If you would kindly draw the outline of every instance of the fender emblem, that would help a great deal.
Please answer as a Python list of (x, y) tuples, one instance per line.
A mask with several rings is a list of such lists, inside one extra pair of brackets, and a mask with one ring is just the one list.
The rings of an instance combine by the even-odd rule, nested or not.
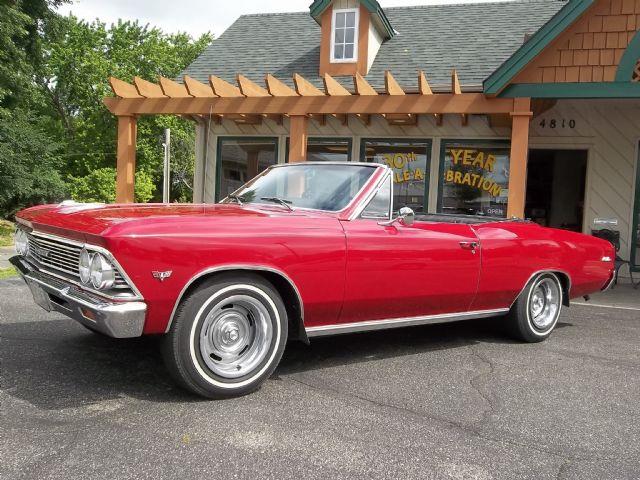
[(162, 272), (158, 271), (152, 271), (152, 277), (162, 282), (167, 279), (172, 275), (172, 271), (166, 271)]

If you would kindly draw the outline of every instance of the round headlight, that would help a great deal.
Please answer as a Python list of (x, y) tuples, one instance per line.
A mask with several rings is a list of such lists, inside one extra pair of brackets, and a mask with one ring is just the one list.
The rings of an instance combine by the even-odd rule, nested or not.
[(15, 239), (14, 237), (15, 244), (15, 248), (17, 253), (22, 256), (26, 256), (28, 252), (28, 240), (27, 235), (25, 231), (21, 229), (17, 229), (15, 233)]
[(99, 290), (111, 288), (115, 281), (115, 272), (111, 264), (100, 254), (96, 252), (91, 261), (90, 274), (92, 286)]
[(80, 279), (82, 283), (87, 284), (91, 281), (91, 274), (90, 269), (91, 271), (92, 256), (85, 248), (81, 252), (79, 262), (79, 271)]

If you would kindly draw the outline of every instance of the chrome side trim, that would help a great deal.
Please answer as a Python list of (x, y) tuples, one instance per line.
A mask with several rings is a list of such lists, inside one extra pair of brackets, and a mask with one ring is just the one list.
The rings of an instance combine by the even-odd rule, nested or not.
[(499, 309), (468, 312), (432, 315), (417, 317), (401, 318), (330, 325), (324, 326), (310, 327), (306, 328), (307, 336), (312, 337), (378, 330), (420, 325), (444, 323), (470, 319), (475, 319), (484, 318), (506, 314), (510, 309)]
[(169, 332), (175, 316), (178, 307), (185, 293), (193, 283), (204, 276), (212, 273), (236, 270), (240, 270), (248, 272), (257, 271), (261, 271), (273, 273), (279, 275), (290, 284), (297, 296), (300, 309), (301, 319), (304, 326), (304, 305), (299, 291), (297, 287), (290, 277), (280, 270), (270, 267), (260, 265), (242, 264), (227, 265), (209, 268), (202, 271), (193, 276), (184, 286), (178, 296), (175, 303), (168, 323), (166, 328), (165, 333)]

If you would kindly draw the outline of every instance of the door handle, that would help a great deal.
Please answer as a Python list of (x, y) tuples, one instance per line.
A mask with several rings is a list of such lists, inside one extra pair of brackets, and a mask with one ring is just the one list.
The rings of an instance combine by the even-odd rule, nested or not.
[(461, 248), (467, 250), (471, 250), (473, 254), (477, 248), (479, 244), (476, 242), (468, 242), (464, 241), (459, 243), (459, 244)]

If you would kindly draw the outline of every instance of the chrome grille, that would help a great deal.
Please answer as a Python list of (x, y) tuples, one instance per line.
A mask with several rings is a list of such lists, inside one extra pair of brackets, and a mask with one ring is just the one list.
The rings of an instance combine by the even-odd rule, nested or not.
[[(31, 233), (27, 233), (28, 241), (29, 245), (28, 258), (38, 266), (55, 274), (60, 275), (76, 282), (80, 282), (79, 267), (79, 259), (83, 246), (75, 242), (68, 240), (56, 238), (49, 236), (35, 235)], [(130, 286), (120, 272), (116, 269), (114, 286), (110, 289), (116, 293), (134, 293)]]

